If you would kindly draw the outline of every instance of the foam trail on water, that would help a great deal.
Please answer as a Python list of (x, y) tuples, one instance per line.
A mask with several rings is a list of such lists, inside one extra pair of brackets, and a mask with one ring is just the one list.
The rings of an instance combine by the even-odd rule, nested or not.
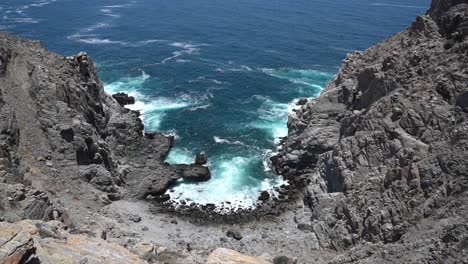
[(120, 92), (126, 93), (130, 95), (135, 97), (137, 99), (142, 97), (142, 95), (137, 91), (142, 88), (145, 81), (151, 77), (143, 71), (142, 72), (141, 76), (135, 77), (125, 77), (111, 83), (107, 83), (104, 85), (105, 91), (109, 93), (110, 94), (112, 94)]
[(245, 144), (237, 140), (235, 141), (229, 141), (231, 140), (221, 138), (217, 136), (214, 136), (213, 138), (216, 143), (221, 144), (232, 144), (241, 145), (245, 145)]
[[(199, 47), (201, 46), (205, 46), (205, 44), (196, 44), (198, 45), (193, 44), (177, 42), (173, 42), (175, 43), (170, 43), (169, 46), (180, 48), (183, 50), (172, 52), (172, 56), (168, 57), (161, 61), (162, 64), (168, 63), (167, 62), (185, 55), (189, 55), (196, 54), (198, 53), (200, 49)], [(185, 62), (187, 62), (186, 59)], [(180, 58), (179, 61), (180, 63)]]
[(264, 100), (261, 106), (257, 111), (258, 116), (260, 120), (256, 121), (257, 122), (251, 124), (251, 126), (266, 131), (270, 136), (277, 143), (280, 138), (287, 136), (288, 132), (287, 123), (288, 113), (292, 111), (296, 107), (293, 102), (287, 104), (283, 103), (279, 103), (267, 98), (258, 97)]
[(135, 104), (125, 106), (129, 109), (140, 111), (146, 128), (149, 130), (158, 130), (163, 119), (167, 112), (193, 106), (201, 105), (200, 108), (208, 107), (203, 105), (205, 98), (195, 98), (189, 95), (184, 94), (171, 98), (163, 97), (149, 98), (141, 93), (139, 92), (144, 86), (145, 82), (151, 77), (143, 71), (141, 76), (135, 77), (126, 77), (110, 83), (106, 83), (104, 86), (105, 91), (111, 94), (121, 92), (126, 93), (136, 98)]
[(310, 88), (314, 94), (314, 95), (318, 95), (323, 88), (326, 84), (333, 76), (332, 74), (318, 71), (314, 70), (309, 70), (287, 69), (289, 68), (276, 70), (277, 69), (260, 68), (260, 70), (266, 74), (270, 75), (270, 76), (282, 79), (287, 80), (292, 83), (304, 86)]

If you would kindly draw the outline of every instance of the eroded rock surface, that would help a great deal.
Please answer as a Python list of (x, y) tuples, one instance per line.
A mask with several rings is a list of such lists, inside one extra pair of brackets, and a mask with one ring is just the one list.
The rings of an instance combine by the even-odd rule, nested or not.
[(242, 254), (233, 250), (228, 249), (224, 248), (218, 248), (212, 252), (206, 260), (205, 264), (271, 264), (272, 262), (268, 258), (264, 257), (255, 257)]
[(128, 263), (148, 263), (127, 249), (114, 243), (110, 243), (100, 238), (95, 238), (80, 234), (71, 234), (62, 228), (65, 226), (60, 222), (56, 221), (49, 222), (33, 221), (20, 221), (13, 224), (4, 222), (0, 224), (0, 257), (1, 263), (68, 263), (72, 264), (79, 263), (107, 263), (111, 264)]
[(161, 209), (155, 201), (164, 202), (172, 197), (164, 192), (170, 184), (183, 177), (197, 181), (210, 179), (210, 171), (204, 167), (206, 157), (199, 156), (195, 165), (170, 165), (162, 162), (174, 140), (158, 132), (145, 131), (138, 112), (123, 108), (133, 100), (125, 95), (117, 95), (117, 100), (104, 92), (93, 63), (85, 52), (67, 58), (47, 51), (40, 43), (0, 33), (0, 259), (9, 263), (38, 263), (107, 263), (103, 257), (115, 263), (218, 263), (272, 263), (467, 263), (468, 225), (468, 120), (468, 0), (434, 0), (428, 14), (417, 18), (408, 29), (363, 52), (352, 53), (344, 60), (341, 69), (318, 99), (300, 101), (301, 109), (292, 114), (288, 123), (289, 133), (279, 154), (272, 160), (278, 172), (290, 181), (284, 199), (290, 203), (276, 204), (268, 192), (259, 197), (264, 204), (272, 204), (271, 210), (254, 221), (238, 223), (212, 223), (211, 218), (177, 217)]
[(278, 156), (273, 158), (277, 171), (291, 181), (295, 187), (305, 189), (304, 201), (310, 209), (310, 214), (298, 220), (302, 227), (315, 234), (321, 247), (346, 252), (332, 263), (377, 263), (383, 260), (394, 263), (456, 263), (467, 262), (468, 216), (468, 40), (468, 1), (435, 0), (427, 15), (419, 17), (407, 30), (392, 37), (365, 51), (347, 55), (339, 71), (318, 99), (313, 100), (291, 115), (288, 122), (289, 134)]

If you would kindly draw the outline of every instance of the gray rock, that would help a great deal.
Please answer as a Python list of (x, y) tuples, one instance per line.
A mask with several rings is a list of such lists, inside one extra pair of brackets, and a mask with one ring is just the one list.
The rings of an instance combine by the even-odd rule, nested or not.
[(232, 228), (230, 228), (227, 232), (226, 234), (228, 238), (229, 237), (230, 237), (237, 240), (241, 240), (243, 237), (238, 229)]
[[(450, 263), (463, 262), (462, 254), (453, 249), (442, 251), (435, 250), (444, 239), (452, 247), (459, 242), (448, 231), (468, 220), (468, 212), (462, 204), (468, 203), (464, 179), (468, 174), (468, 142), (466, 134), (468, 123), (468, 77), (465, 70), (468, 66), (466, 55), (468, 51), (468, 41), (464, 34), (468, 19), (468, 0), (434, 0), (428, 14), (417, 18), (410, 28), (363, 52), (348, 55), (334, 79), (330, 82), (320, 97), (306, 104), (288, 120), (289, 136), (284, 140), (280, 153), (272, 159), (277, 172), (289, 180), (293, 189), (304, 192), (304, 200), (312, 213), (311, 219), (301, 218), (297, 228), (316, 236), (321, 247), (336, 250), (347, 250), (330, 263), (354, 262), (359, 263), (398, 262), (430, 262), (436, 258)], [(451, 186), (465, 186), (456, 190), (456, 196)], [(304, 177), (310, 183), (304, 187)], [(414, 255), (415, 250), (425, 253)]]

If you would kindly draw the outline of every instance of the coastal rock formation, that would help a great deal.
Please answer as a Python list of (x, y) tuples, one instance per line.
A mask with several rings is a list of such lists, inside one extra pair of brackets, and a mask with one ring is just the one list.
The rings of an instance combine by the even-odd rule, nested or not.
[[(132, 102), (132, 98), (122, 94), (112, 97), (104, 92), (102, 83), (98, 78), (94, 64), (84, 51), (75, 56), (64, 57), (46, 50), (39, 42), (23, 39), (4, 33), (0, 33), (0, 186), (0, 220), (16, 221), (26, 219), (54, 220), (54, 213), (59, 217), (65, 214), (64, 204), (77, 211), (68, 213), (80, 215), (84, 206), (94, 207), (121, 199), (125, 197), (143, 199), (150, 195), (162, 195), (170, 184), (183, 177), (201, 181), (210, 179), (209, 168), (198, 165), (171, 166), (163, 161), (172, 145), (173, 138), (157, 132), (145, 131), (138, 112), (129, 110), (121, 106)], [(100, 197), (97, 203), (95, 197)]]
[[(0, 263), (230, 263), (466, 263), (468, 254), (468, 0), (434, 0), (427, 15), (419, 17), (408, 29), (365, 51), (348, 55), (339, 71), (318, 99), (297, 101), (301, 108), (291, 114), (288, 122), (289, 134), (282, 142), (281, 150), (272, 160), (277, 172), (289, 181), (277, 198), (270, 192), (259, 193), (261, 208), (234, 216), (236, 223), (224, 223), (212, 215), (188, 210), (177, 215), (159, 203), (171, 200), (172, 193), (166, 193), (168, 186), (182, 178), (192, 181), (205, 181), (211, 178), (205, 155), (198, 155), (193, 165), (170, 165), (163, 161), (173, 143), (173, 138), (154, 131), (145, 131), (138, 112), (122, 107), (133, 102), (130, 96), (123, 94), (112, 96), (105, 94), (93, 63), (86, 53), (64, 57), (48, 51), (38, 42), (0, 33)], [(214, 208), (214, 203), (204, 207)]]
[(278, 172), (299, 189), (304, 189), (304, 203), (309, 207), (309, 214), (301, 220), (316, 237), (321, 247), (345, 252), (331, 263), (375, 263), (383, 261), (395, 263), (456, 263), (467, 262), (468, 213), (468, 37), (468, 0), (434, 0), (427, 15), (418, 17), (408, 29), (363, 52), (356, 52), (347, 56), (337, 74), (318, 98), (309, 102), (289, 117), (289, 134), (279, 154), (272, 159)]

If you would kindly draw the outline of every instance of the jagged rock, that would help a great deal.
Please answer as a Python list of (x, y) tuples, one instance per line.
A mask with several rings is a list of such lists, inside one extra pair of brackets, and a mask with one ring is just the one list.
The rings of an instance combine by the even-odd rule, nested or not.
[(306, 98), (302, 98), (298, 100), (296, 104), (297, 105), (301, 106), (306, 104), (308, 101), (308, 99)]
[(113, 94), (112, 96), (119, 104), (123, 106), (133, 104), (135, 103), (135, 98), (124, 93), (115, 93), (117, 94)]
[(24, 221), (13, 224), (2, 222), (0, 224), (0, 261), (4, 263), (82, 263), (84, 255), (89, 263), (146, 263), (146, 262), (123, 247), (113, 243), (108, 242), (99, 238), (88, 237), (83, 235), (71, 235), (64, 230), (62, 225), (51, 222), (47, 223), (38, 221), (33, 222), (29, 221)]
[[(468, 138), (462, 134), (468, 126), (467, 104), (468, 84), (466, 49), (456, 48), (468, 45), (465, 31), (468, 19), (468, 0), (434, 0), (428, 14), (420, 17), (405, 31), (390, 38), (363, 52), (358, 52), (348, 55), (338, 73), (318, 98), (308, 103), (291, 115), (288, 121), (289, 135), (284, 141), (279, 154), (272, 158), (276, 171), (290, 181), (292, 188), (300, 191), (304, 187), (305, 201), (312, 213), (310, 220), (301, 217), (298, 227), (316, 236), (321, 247), (339, 250), (353, 248), (336, 257), (331, 263), (428, 262), (438, 259), (453, 263), (464, 261), (463, 254), (451, 248), (443, 252), (435, 250), (444, 239), (452, 246), (458, 245), (446, 231), (468, 220), (467, 207), (460, 205), (468, 203), (466, 182), (468, 163)], [(461, 186), (455, 196), (450, 186)], [(414, 251), (425, 252), (414, 256)], [(305, 177), (309, 184), (303, 185)], [(372, 246), (382, 242), (383, 246)], [(383, 252), (395, 252), (389, 255)]]
[(211, 175), (210, 170), (206, 167), (199, 165), (188, 165), (183, 164), (179, 165), (174, 165), (176, 174), (185, 179), (196, 181), (207, 181), (211, 179)]
[(210, 254), (206, 260), (205, 264), (270, 264), (272, 263), (268, 258), (264, 257), (255, 257), (244, 255), (236, 251), (224, 248), (218, 248)]

